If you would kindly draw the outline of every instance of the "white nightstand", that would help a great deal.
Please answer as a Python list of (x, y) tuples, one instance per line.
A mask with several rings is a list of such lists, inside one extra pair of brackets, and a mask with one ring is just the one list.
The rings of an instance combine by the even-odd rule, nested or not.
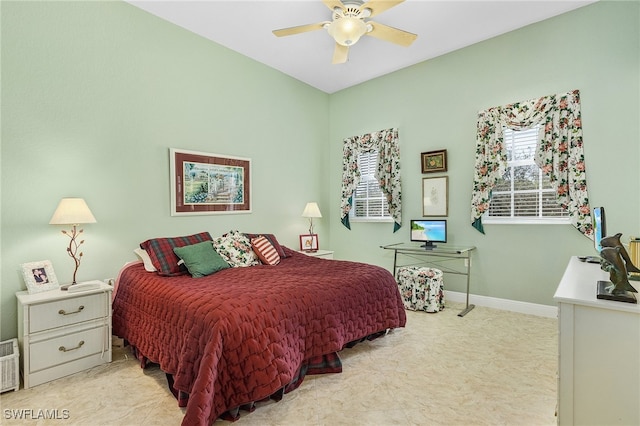
[(111, 343), (111, 297), (112, 287), (97, 280), (101, 287), (85, 291), (70, 293), (59, 289), (31, 294), (25, 291), (15, 293), (18, 300), (18, 339), (22, 353), (20, 360), (23, 366), (23, 380), (25, 389), (105, 363), (112, 362)]
[(310, 256), (318, 257), (326, 259), (333, 259), (333, 257), (334, 251), (326, 250), (318, 250), (314, 252), (300, 251), (299, 252), (307, 255)]

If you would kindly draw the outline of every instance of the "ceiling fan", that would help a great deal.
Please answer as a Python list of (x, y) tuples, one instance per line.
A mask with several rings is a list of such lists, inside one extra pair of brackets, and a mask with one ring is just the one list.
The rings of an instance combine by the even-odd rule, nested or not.
[(297, 34), (320, 29), (326, 29), (336, 42), (332, 63), (337, 64), (346, 62), (348, 57), (348, 49), (358, 41), (362, 35), (366, 35), (407, 47), (417, 38), (416, 34), (408, 32), (375, 22), (365, 20), (383, 12), (403, 2), (405, 0), (369, 0), (365, 2), (361, 0), (321, 0), (332, 12), (332, 21), (328, 21), (274, 30), (273, 34), (279, 37)]

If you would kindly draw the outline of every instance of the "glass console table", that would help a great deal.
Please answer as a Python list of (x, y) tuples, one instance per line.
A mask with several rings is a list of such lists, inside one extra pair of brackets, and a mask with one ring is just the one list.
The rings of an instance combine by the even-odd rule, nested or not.
[(439, 269), (446, 273), (461, 275), (466, 276), (466, 308), (457, 315), (461, 317), (465, 315), (476, 306), (469, 303), (470, 274), (471, 268), (471, 252), (476, 249), (474, 246), (463, 246), (441, 245), (431, 249), (426, 249), (418, 245), (406, 243), (397, 243), (379, 247), (394, 251), (394, 263), (393, 267), (394, 277), (397, 277), (397, 268), (404, 266), (415, 266), (422, 265)]

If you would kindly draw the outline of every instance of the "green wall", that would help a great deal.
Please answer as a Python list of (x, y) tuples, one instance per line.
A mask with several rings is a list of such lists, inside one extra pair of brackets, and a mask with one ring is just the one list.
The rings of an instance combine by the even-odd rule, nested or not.
[[(408, 240), (408, 219), (421, 217), (420, 152), (447, 148), (449, 161), (449, 217), (452, 243), (478, 246), (473, 259), (472, 293), (548, 305), (570, 255), (594, 253), (591, 242), (569, 226), (486, 226), (486, 236), (471, 228), (469, 214), (475, 150), (475, 120), (478, 109), (575, 89), (581, 90), (587, 172), (592, 204), (606, 206), (609, 231), (640, 235), (640, 210), (638, 198), (640, 148), (639, 109), (639, 7), (637, 2), (601, 2), (341, 91), (331, 96), (122, 2), (5, 2), (0, 3), (2, 48), (1, 205), (0, 339), (16, 336), (15, 292), (25, 288), (17, 270), (20, 263), (50, 259), (61, 282), (71, 278), (72, 262), (64, 252), (67, 239), (48, 221), (62, 196), (85, 197), (99, 223), (86, 225), (80, 280), (114, 277), (124, 262), (136, 259), (131, 250), (146, 238), (204, 231), (217, 235), (232, 229), (253, 232), (274, 232), (285, 245), (297, 247), (297, 236), (308, 228), (300, 215), (306, 201), (318, 201), (324, 217), (316, 223), (322, 247), (336, 250), (336, 257), (375, 263), (391, 268), (392, 257), (378, 246)], [(356, 223), (350, 232), (339, 223), (342, 138), (389, 127), (400, 128), (405, 226), (393, 235), (391, 225)], [(169, 147), (253, 158), (253, 214), (171, 217), (169, 213)], [(445, 283), (448, 290), (463, 291), (463, 282), (453, 277)]]
[[(84, 227), (83, 261), (78, 273), (78, 280), (115, 277), (122, 264), (135, 258), (132, 250), (146, 238), (208, 231), (215, 236), (233, 229), (249, 232), (273, 232), (289, 247), (297, 247), (299, 236), (309, 225), (300, 215), (307, 201), (316, 200), (328, 216), (326, 179), (328, 127), (328, 95), (272, 69), (204, 39), (123, 2), (2, 2), (2, 135), (1, 156), (2, 248), (1, 299), (2, 339), (16, 336), (16, 292), (25, 288), (18, 272), (20, 263), (50, 259), (60, 281), (70, 281), (74, 264), (64, 251), (68, 240), (56, 226), (47, 225), (61, 197), (84, 197), (98, 221)], [(169, 199), (169, 151), (170, 147), (252, 158), (253, 214), (171, 217)], [(316, 228), (328, 245), (328, 221), (318, 220)]]
[[(388, 224), (358, 223), (349, 231), (336, 220), (331, 221), (331, 240), (337, 256), (376, 263), (391, 268), (393, 264), (392, 252), (380, 249), (379, 245), (409, 241), (408, 220), (422, 217), (421, 186), (423, 177), (447, 175), (449, 179), (449, 230), (451, 243), (478, 247), (472, 259), (471, 293), (481, 295), (553, 306), (553, 295), (570, 256), (595, 254), (592, 242), (569, 225), (485, 225), (485, 236), (470, 227), (470, 205), (474, 166), (476, 121), (477, 112), (490, 107), (578, 89), (581, 93), (584, 141), (591, 206), (605, 206), (609, 233), (622, 232), (625, 237), (640, 234), (640, 215), (639, 194), (640, 172), (639, 89), (640, 15), (638, 2), (600, 2), (416, 65), (332, 95), (330, 114), (331, 216), (339, 217), (342, 138), (390, 127), (398, 127), (401, 147), (404, 225), (395, 235)], [(447, 148), (449, 171), (436, 175), (421, 175), (420, 152)], [(444, 287), (449, 290), (464, 291), (466, 282), (448, 275)]]

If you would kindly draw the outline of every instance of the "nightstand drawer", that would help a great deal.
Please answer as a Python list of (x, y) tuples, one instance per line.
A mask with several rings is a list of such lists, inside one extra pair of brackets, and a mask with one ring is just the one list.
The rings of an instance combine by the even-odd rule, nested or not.
[(56, 303), (44, 303), (31, 306), (29, 313), (29, 333), (33, 333), (56, 328), (68, 325), (108, 316), (104, 294), (100, 293), (95, 293), (89, 295), (54, 301)]
[(30, 372), (34, 372), (65, 363), (84, 357), (104, 351), (108, 349), (106, 332), (108, 332), (107, 327), (103, 325), (75, 333), (61, 336), (31, 344), (29, 356), (29, 366)]

